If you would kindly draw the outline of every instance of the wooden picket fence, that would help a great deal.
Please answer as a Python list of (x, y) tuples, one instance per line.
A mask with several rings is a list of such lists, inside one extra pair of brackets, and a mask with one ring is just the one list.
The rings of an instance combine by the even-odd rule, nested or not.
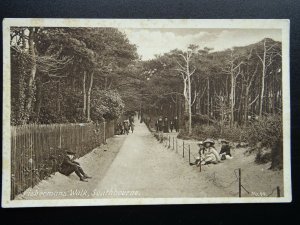
[(61, 124), (39, 125), (36, 124), (11, 127), (11, 199), (14, 199), (16, 195), (20, 194), (28, 188), (32, 187), (42, 180), (47, 178), (52, 174), (58, 171), (61, 162), (63, 158), (63, 154), (68, 150), (75, 152), (79, 158), (101, 144), (106, 143), (106, 139), (114, 135), (114, 121), (107, 122), (98, 124), (91, 123), (73, 124)]

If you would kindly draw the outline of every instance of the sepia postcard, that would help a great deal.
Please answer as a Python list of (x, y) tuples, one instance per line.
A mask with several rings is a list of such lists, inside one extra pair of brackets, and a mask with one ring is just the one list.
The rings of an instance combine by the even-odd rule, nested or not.
[(292, 201), (290, 143), (289, 19), (221, 19), (217, 20), (189, 19), (21, 19), (7, 18), (3, 20), (3, 130), (2, 207), (87, 206), (116, 205), (199, 204), (234, 203), (279, 203)]

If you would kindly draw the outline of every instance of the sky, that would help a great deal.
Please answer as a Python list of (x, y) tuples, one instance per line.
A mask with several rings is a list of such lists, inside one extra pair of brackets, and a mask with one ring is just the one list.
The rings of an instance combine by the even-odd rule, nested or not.
[(271, 38), (277, 41), (281, 41), (281, 30), (277, 29), (195, 29), (183, 28), (179, 29), (173, 28), (153, 28), (149, 29), (139, 28), (135, 29), (129, 28), (120, 30), (125, 33), (131, 43), (136, 45), (138, 53), (141, 56), (142, 60), (147, 60), (155, 58), (155, 55), (163, 54), (175, 49), (185, 50), (190, 44), (195, 44), (202, 48), (206, 47), (213, 48), (213, 51), (219, 51), (234, 47), (235, 46), (244, 46), (258, 42), (265, 38)]

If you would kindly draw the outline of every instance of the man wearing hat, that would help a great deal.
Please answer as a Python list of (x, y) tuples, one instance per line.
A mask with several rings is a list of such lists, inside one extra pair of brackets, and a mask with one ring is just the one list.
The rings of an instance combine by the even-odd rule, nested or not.
[(60, 168), (59, 172), (67, 176), (68, 176), (72, 173), (75, 172), (76, 174), (80, 179), (80, 181), (87, 182), (87, 180), (85, 179), (92, 178), (85, 173), (84, 172), (79, 163), (74, 160), (75, 156), (75, 153), (70, 151), (67, 151), (63, 161)]
[(229, 141), (228, 141), (224, 139), (222, 141), (221, 139), (222, 146), (220, 151), (220, 155), (222, 160), (228, 159), (232, 159), (232, 154), (231, 156)]
[(202, 161), (201, 164), (207, 164), (212, 163), (216, 164), (220, 162), (221, 160), (219, 153), (216, 150), (214, 146), (215, 142), (212, 139), (208, 138), (203, 143), (204, 147), (203, 154), (203, 160), (200, 161)]

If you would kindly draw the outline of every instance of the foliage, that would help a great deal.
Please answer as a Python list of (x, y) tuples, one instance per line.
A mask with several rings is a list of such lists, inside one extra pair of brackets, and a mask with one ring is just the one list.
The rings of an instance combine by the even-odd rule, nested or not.
[(214, 125), (203, 124), (201, 125), (196, 125), (193, 129), (192, 135), (188, 135), (185, 131), (186, 130), (181, 130), (178, 136), (180, 138), (182, 138), (186, 139), (191, 138), (198, 140), (202, 140), (202, 141), (207, 138), (220, 139), (224, 138), (234, 142), (239, 142), (245, 140), (243, 139), (244, 135), (244, 131), (243, 128), (239, 127), (235, 127), (229, 128), (231, 127), (226, 126), (222, 128), (222, 133), (221, 130), (220, 126), (216, 124)]
[[(135, 60), (138, 58), (136, 51), (136, 47), (130, 43), (125, 35), (116, 28), (69, 28), (63, 27), (59, 28), (53, 27), (49, 28), (35, 27), (13, 27), (11, 30), (11, 63), (12, 61), (11, 80), (12, 84), (11, 95), (12, 110), (11, 115), (11, 125), (34, 123), (48, 123), (84, 122), (90, 119), (89, 117), (92, 97), (91, 93), (95, 94), (94, 89), (97, 88), (103, 90), (113, 90), (120, 93), (126, 104), (130, 105), (132, 102), (128, 96), (134, 94), (134, 92), (123, 94), (132, 87), (124, 85), (122, 81), (131, 82), (136, 81), (134, 77), (137, 73), (134, 69)], [(120, 114), (118, 107), (112, 104), (103, 106), (104, 114), (109, 120)], [(112, 99), (114, 103), (121, 103), (120, 108), (124, 107), (123, 102)]]
[(265, 116), (250, 124), (247, 128), (246, 133), (249, 144), (254, 146), (258, 143), (260, 142), (262, 147), (272, 148), (277, 142), (278, 140), (282, 139), (282, 119), (281, 115), (268, 115), (270, 116)]
[[(260, 142), (260, 145), (257, 152), (256, 161), (260, 163), (272, 162), (271, 169), (283, 169), (283, 136), (282, 123), (282, 119), (281, 115), (269, 115), (265, 116), (257, 121), (253, 122), (247, 129), (246, 133), (248, 142), (253, 146)], [(267, 148), (271, 151), (266, 151)]]
[(124, 103), (119, 94), (114, 90), (103, 90), (95, 89), (93, 94), (92, 105), (92, 118), (94, 121), (98, 121), (102, 119), (102, 117), (106, 119), (107, 120), (112, 120), (117, 118), (121, 116), (123, 112), (124, 107)]

